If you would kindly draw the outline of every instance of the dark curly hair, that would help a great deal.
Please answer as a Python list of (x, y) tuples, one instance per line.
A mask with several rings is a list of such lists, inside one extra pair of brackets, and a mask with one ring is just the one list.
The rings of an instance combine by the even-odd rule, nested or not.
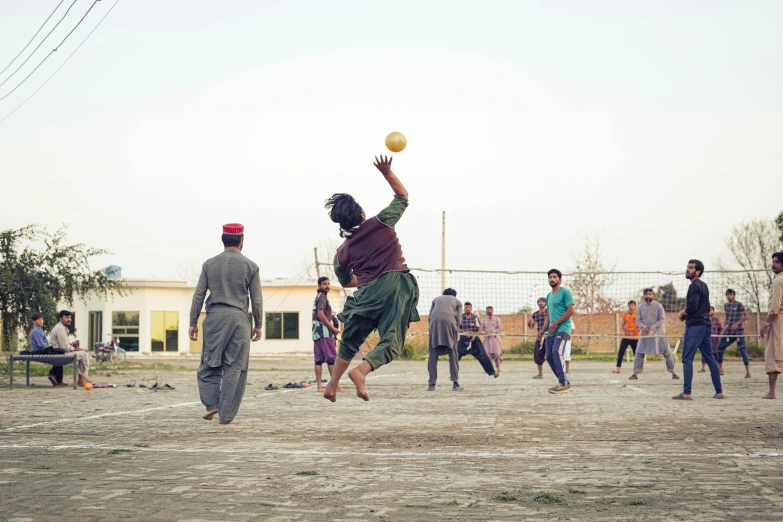
[(329, 216), (332, 221), (339, 224), (342, 230), (348, 230), (362, 223), (362, 219), (363, 209), (351, 195), (343, 193), (336, 193), (326, 200), (325, 208), (329, 210)]

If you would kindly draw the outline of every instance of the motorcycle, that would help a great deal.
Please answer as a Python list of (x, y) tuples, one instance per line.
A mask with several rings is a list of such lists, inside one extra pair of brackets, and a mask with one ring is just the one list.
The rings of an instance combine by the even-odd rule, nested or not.
[(125, 362), (126, 358), (126, 351), (119, 346), (119, 338), (113, 335), (111, 339), (108, 343), (95, 343), (93, 357), (99, 362), (104, 362), (109, 361), (114, 364), (118, 363)]

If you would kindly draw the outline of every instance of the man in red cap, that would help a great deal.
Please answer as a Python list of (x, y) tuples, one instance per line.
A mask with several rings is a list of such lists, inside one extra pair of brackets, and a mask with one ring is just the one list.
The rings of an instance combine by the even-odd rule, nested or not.
[(208, 289), (211, 295), (206, 300), (206, 317), (203, 323), (204, 328), (202, 358), (197, 374), (200, 397), (207, 410), (204, 420), (212, 420), (217, 413), (221, 424), (238, 424), (235, 420), (246, 386), (251, 336), (251, 321), (248, 311), (248, 296), (255, 326), (252, 330), (252, 342), (260, 340), (262, 331), (263, 302), (258, 265), (242, 255), (244, 225), (234, 223), (224, 225), (222, 239), (225, 251), (205, 262), (192, 300), (189, 334), (191, 340), (198, 341), (198, 320)]
[(338, 319), (345, 324), (339, 349), (331, 379), (324, 392), (324, 397), (334, 403), (340, 379), (371, 332), (376, 328), (381, 340), (359, 365), (349, 372), (349, 377), (356, 386), (356, 394), (365, 401), (369, 400), (365, 387), (365, 379), (368, 373), (397, 358), (402, 351), (410, 322), (420, 321), (417, 307), (419, 291), (415, 277), (409, 272), (394, 228), (408, 205), (408, 192), (391, 169), (391, 158), (381, 156), (380, 160), (376, 159), (375, 166), (382, 174), (394, 193), (392, 203), (376, 216), (366, 219), (362, 208), (350, 194), (337, 193), (326, 201), (331, 221), (340, 224), (340, 235), (346, 239), (338, 249), (334, 264), (336, 275), (344, 288), (359, 287), (354, 295), (349, 298)]

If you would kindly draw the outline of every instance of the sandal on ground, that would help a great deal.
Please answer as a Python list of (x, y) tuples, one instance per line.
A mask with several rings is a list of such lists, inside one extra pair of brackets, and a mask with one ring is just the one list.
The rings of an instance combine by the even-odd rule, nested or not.
[(130, 380), (127, 384), (126, 386), (129, 387), (135, 387), (136, 385), (136, 381), (134, 380)]
[(634, 375), (631, 375), (629, 378), (629, 380), (638, 380), (638, 376)]
[(706, 370), (704, 369), (702, 369), (697, 372), (699, 373), (706, 373)]
[(716, 394), (712, 397), (715, 399), (725, 399), (725, 396), (721, 394), (722, 395)]
[(271, 383), (264, 388), (266, 390), (276, 390), (280, 388), (272, 383)]
[(678, 395), (673, 397), (672, 399), (675, 400), (693, 400), (692, 397), (685, 397), (682, 393)]
[(48, 380), (50, 381), (53, 386), (57, 386), (58, 384), (55, 376), (51, 374), (48, 375)]

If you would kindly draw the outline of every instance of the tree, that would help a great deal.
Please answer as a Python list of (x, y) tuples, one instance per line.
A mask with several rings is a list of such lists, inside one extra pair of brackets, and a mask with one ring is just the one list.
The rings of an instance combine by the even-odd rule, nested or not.
[[(572, 254), (574, 266), (567, 285), (574, 297), (575, 305), (575, 310), (585, 314), (587, 325), (586, 332), (591, 333), (592, 314), (616, 312), (618, 304), (604, 293), (609, 283), (609, 272), (614, 271), (614, 266), (609, 267), (605, 266), (601, 252), (602, 237), (597, 234), (589, 234), (585, 240), (582, 252)], [(589, 354), (590, 337), (587, 337), (587, 350)]]
[[(726, 244), (735, 262), (745, 272), (738, 275), (737, 283), (753, 300), (756, 309), (759, 313), (766, 304), (765, 291), (772, 283), (771, 258), (773, 253), (780, 250), (782, 244), (778, 226), (774, 220), (760, 220), (756, 221), (745, 222), (733, 227), (731, 234), (726, 239)], [(727, 269), (720, 260), (717, 264), (721, 270)]]
[(66, 244), (65, 228), (52, 235), (46, 229), (38, 225), (29, 225), (18, 229), (10, 229), (0, 232), (0, 316), (3, 324), (2, 347), (15, 348), (20, 328), (28, 334), (31, 327), (30, 315), (35, 311), (43, 314), (47, 325), (54, 325), (57, 321), (57, 305), (64, 303), (72, 307), (75, 298), (85, 299), (88, 294), (95, 293), (106, 297), (110, 294), (126, 295), (126, 288), (121, 280), (109, 278), (105, 270), (92, 270), (89, 266), (89, 258), (109, 254), (106, 250), (87, 247), (82, 244)]
[(666, 312), (679, 312), (686, 307), (686, 297), (678, 297), (676, 289), (673, 282), (658, 286), (657, 291), (654, 296), (654, 300), (660, 302)]
[(780, 242), (783, 243), (783, 211), (781, 211), (781, 213), (776, 217), (775, 222), (780, 234), (779, 239)]

